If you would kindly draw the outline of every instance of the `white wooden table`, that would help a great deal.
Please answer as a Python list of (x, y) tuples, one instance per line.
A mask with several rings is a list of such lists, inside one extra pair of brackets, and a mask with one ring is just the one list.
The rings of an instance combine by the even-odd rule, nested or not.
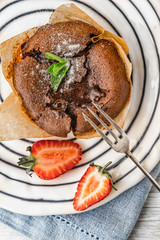
[[(130, 240), (150, 240), (148, 239), (156, 240), (160, 240), (160, 194), (153, 186), (150, 192), (150, 193), (141, 213), (136, 225), (129, 239)], [(0, 224), (0, 240), (28, 240), (28, 238), (8, 227), (1, 223)], [(159, 174), (158, 182), (160, 183), (160, 176)]]

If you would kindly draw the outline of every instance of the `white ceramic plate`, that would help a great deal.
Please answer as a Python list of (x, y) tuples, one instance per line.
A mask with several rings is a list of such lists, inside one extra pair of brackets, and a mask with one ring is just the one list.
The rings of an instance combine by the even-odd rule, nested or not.
[[(40, 26), (47, 23), (50, 15), (52, 11), (63, 3), (73, 2), (85, 11), (96, 21), (106, 29), (115, 33), (123, 37), (126, 41), (130, 50), (129, 56), (133, 66), (133, 72), (132, 76), (133, 86), (132, 104), (128, 114), (126, 123), (124, 128), (131, 141), (131, 149), (134, 154), (142, 163), (146, 170), (151, 171), (158, 162), (160, 155), (160, 144), (158, 140), (160, 126), (159, 121), (160, 114), (159, 91), (159, 73), (158, 44), (160, 33), (158, 16), (156, 11), (150, 2), (143, 0), (127, 1), (129, 0), (113, 1), (103, 0), (99, 1), (93, 0), (78, 1), (36, 0), (1, 0), (0, 5), (0, 43), (5, 40), (34, 26)], [(42, 181), (35, 175), (31, 178), (25, 174), (25, 170), (17, 165), (18, 158), (26, 154), (25, 149), (36, 139), (8, 141), (0, 143), (0, 207), (19, 213), (31, 215), (43, 215), (73, 213), (75, 212), (72, 206), (72, 202), (76, 189), (79, 180), (87, 168), (90, 162), (94, 161), (97, 164), (103, 165), (110, 160), (113, 162), (110, 171), (118, 189), (117, 192), (113, 190), (108, 197), (99, 203), (94, 205), (93, 208), (97, 207), (111, 200), (140, 181), (144, 176), (138, 168), (127, 158), (122, 154), (117, 153), (110, 149), (102, 139), (98, 138), (89, 140), (75, 140), (82, 146), (83, 152), (83, 158), (79, 164), (73, 169), (56, 179), (49, 181)], [(11, 90), (0, 71), (0, 96), (1, 102), (6, 98)]]

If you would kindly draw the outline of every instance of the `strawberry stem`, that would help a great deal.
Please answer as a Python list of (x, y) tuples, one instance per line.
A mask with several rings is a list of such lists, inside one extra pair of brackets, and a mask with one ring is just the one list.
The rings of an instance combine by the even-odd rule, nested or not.
[(101, 170), (102, 174), (104, 171), (112, 162), (111, 161), (107, 163)]
[(21, 165), (29, 163), (34, 163), (35, 162), (34, 158), (33, 160), (28, 160), (28, 161), (23, 158), (24, 159), (20, 159), (19, 157), (20, 162), (19, 160), (18, 165)]
[(30, 156), (26, 156), (21, 158), (19, 158), (18, 165), (21, 165), (28, 168), (26, 168), (26, 173), (31, 176), (32, 176), (32, 172), (33, 168), (36, 164), (36, 159), (33, 155), (32, 157), (31, 151), (31, 147), (29, 147), (31, 146), (27, 147), (26, 151), (30, 151)]

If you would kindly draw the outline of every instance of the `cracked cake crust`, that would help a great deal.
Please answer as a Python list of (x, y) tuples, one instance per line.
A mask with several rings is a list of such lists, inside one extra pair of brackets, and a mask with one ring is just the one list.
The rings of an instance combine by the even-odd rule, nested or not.
[[(50, 134), (57, 136), (66, 137), (71, 130), (76, 134), (82, 134), (91, 130), (91, 126), (83, 119), (82, 112), (85, 112), (97, 125), (98, 123), (88, 111), (86, 107), (90, 106), (95, 111), (96, 111), (90, 102), (94, 101), (101, 105), (102, 109), (112, 117), (116, 117), (122, 109), (127, 101), (130, 89), (129, 83), (126, 76), (125, 65), (120, 57), (114, 44), (108, 40), (101, 40), (96, 43), (91, 43), (91, 36), (98, 34), (98, 30), (86, 23), (78, 21), (73, 22), (52, 24), (48, 24), (40, 28), (27, 42), (22, 45), (22, 51), (23, 57), (22, 61), (14, 65), (13, 79), (15, 88), (21, 97), (24, 106), (28, 114), (36, 124)], [(53, 91), (50, 86), (50, 75), (47, 71), (48, 68), (54, 61), (46, 59), (44, 54), (48, 51), (58, 55), (71, 61), (71, 67), (63, 80), (57, 92)], [(40, 42), (39, 38), (43, 33), (43, 38)]]

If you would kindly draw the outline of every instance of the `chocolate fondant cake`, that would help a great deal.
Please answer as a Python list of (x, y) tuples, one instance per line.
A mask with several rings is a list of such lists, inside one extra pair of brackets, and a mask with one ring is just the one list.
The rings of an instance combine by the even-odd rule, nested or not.
[[(97, 122), (87, 109), (87, 107), (91, 107), (95, 111), (92, 101), (98, 103), (104, 111), (114, 118), (120, 113), (127, 101), (130, 91), (130, 85), (127, 79), (125, 65), (118, 52), (114, 42), (104, 39), (94, 43), (91, 40), (92, 37), (98, 35), (99, 31), (93, 26), (87, 23), (80, 21), (72, 21), (68, 22), (62, 22), (54, 24), (48, 24), (39, 28), (33, 36), (21, 46), (22, 52), (22, 60), (14, 64), (13, 79), (14, 86), (21, 98), (24, 107), (27, 113), (36, 124), (50, 134), (56, 136), (66, 137), (71, 130), (76, 134), (83, 134), (89, 132), (92, 127), (83, 118), (82, 112), (85, 112), (97, 125)], [(55, 61), (45, 58), (45, 52), (49, 52), (70, 61), (70, 67), (62, 81), (57, 91), (53, 90), (50, 83), (51, 77), (47, 70)]]

